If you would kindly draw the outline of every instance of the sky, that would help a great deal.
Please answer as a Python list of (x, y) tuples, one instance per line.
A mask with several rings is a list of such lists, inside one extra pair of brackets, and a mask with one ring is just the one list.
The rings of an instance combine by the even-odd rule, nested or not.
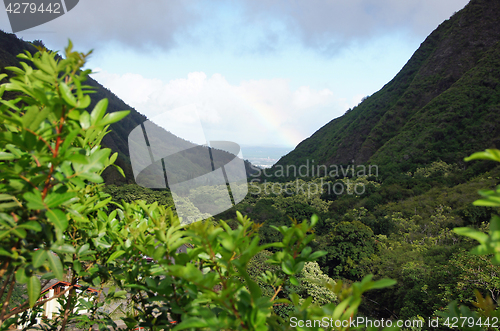
[[(205, 140), (229, 140), (244, 146), (279, 146), (292, 148), (330, 121), (358, 104), (362, 98), (378, 91), (397, 74), (429, 34), (443, 21), (465, 6), (469, 0), (221, 0), (217, 1), (179, 0), (81, 0), (76, 7), (57, 19), (16, 34), (29, 42), (40, 38), (50, 50), (63, 50), (70, 38), (76, 50), (84, 52), (94, 50), (86, 66), (96, 72), (91, 76), (149, 119), (159, 119), (167, 129), (190, 141), (191, 128), (201, 123)], [(12, 33), (6, 12), (0, 9), (0, 29)]]

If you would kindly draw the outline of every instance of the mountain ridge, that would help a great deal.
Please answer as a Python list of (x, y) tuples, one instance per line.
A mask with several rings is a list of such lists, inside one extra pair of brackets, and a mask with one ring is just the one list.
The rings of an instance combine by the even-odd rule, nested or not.
[[(428, 105), (462, 79), (466, 73), (480, 65), (481, 58), (490, 57), (488, 51), (495, 53), (500, 39), (500, 28), (497, 17), (500, 17), (500, 2), (488, 0), (472, 0), (464, 8), (442, 23), (426, 38), (398, 74), (381, 89), (365, 100), (352, 110), (326, 124), (310, 137), (299, 144), (297, 148), (279, 160), (276, 165), (300, 165), (305, 163), (306, 159), (314, 159), (317, 163), (328, 164), (374, 163), (385, 165), (395, 160), (401, 164), (400, 170), (405, 171), (443, 158), (450, 162), (452, 157), (439, 155), (439, 150), (431, 143), (420, 144), (419, 148), (432, 151), (420, 153), (412, 150), (413, 154), (401, 152), (394, 153), (395, 143), (404, 128), (407, 132), (409, 123), (418, 113), (429, 112)], [(454, 151), (462, 156), (475, 150), (500, 146), (494, 143), (499, 140), (499, 132), (495, 131), (492, 138), (479, 140), (464, 151)], [(499, 94), (497, 81), (500, 73), (492, 63), (492, 73), (483, 79), (475, 79), (480, 82), (489, 80), (495, 95)], [(432, 134), (436, 140), (447, 138), (453, 133), (436, 128)], [(487, 123), (491, 120), (483, 116), (475, 122)], [(455, 119), (457, 127), (465, 126), (462, 119)], [(463, 89), (454, 93), (458, 96), (464, 94)], [(392, 159), (388, 161), (388, 154)]]
[[(126, 178), (123, 178), (112, 166), (104, 171), (103, 178), (107, 184), (115, 184), (119, 185), (126, 184), (135, 183), (134, 175), (130, 158), (128, 136), (137, 127), (147, 121), (147, 117), (128, 105), (111, 91), (102, 85), (96, 80), (89, 76), (85, 84), (94, 87), (94, 93), (90, 94), (91, 102), (88, 109), (93, 109), (99, 100), (106, 98), (108, 99), (108, 107), (107, 112), (113, 112), (123, 110), (130, 110), (130, 114), (120, 121), (110, 126), (110, 132), (103, 138), (103, 145), (120, 154), (115, 163), (125, 171)], [(36, 40), (31, 43), (18, 38), (15, 34), (6, 33), (0, 30), (0, 73), (13, 74), (4, 68), (8, 66), (19, 66), (18, 54), (27, 51), (33, 53), (37, 52), (35, 45), (44, 47), (42, 40)], [(194, 144), (152, 124), (158, 129), (157, 133), (161, 134), (162, 142), (165, 146), (166, 150), (175, 151), (194, 147)], [(213, 149), (218, 152), (218, 157), (222, 160), (230, 161), (235, 156), (224, 151)], [(186, 165), (184, 170), (194, 172), (199, 171), (199, 164), (191, 163), (193, 164)], [(255, 171), (250, 163), (245, 161), (246, 170), (248, 175)], [(5, 96), (9, 98), (8, 91)]]

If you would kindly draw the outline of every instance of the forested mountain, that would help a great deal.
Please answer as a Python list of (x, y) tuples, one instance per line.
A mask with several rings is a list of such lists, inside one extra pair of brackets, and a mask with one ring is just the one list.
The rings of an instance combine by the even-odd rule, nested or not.
[[(500, 25), (500, 0), (472, 0), (465, 8), (440, 25), (423, 43), (396, 77), (379, 91), (339, 118), (328, 123), (274, 166), (274, 178), (262, 170), (249, 184), (249, 193), (244, 200), (205, 223), (224, 221), (224, 229), (237, 229), (240, 223), (236, 211), (256, 222), (251, 231), (257, 233), (260, 246), (290, 239), (279, 230), (281, 226), (299, 229), (301, 220), (318, 217), (309, 251), (325, 251), (314, 264), (308, 265), (302, 280), (284, 288), (277, 297), (260, 277), (263, 271), (276, 271), (276, 267), (265, 262), (280, 250), (271, 245), (248, 262), (250, 276), (262, 289), (262, 295), (285, 299), (292, 291), (304, 298), (313, 296), (313, 303), (322, 304), (336, 299), (312, 285), (330, 278), (349, 284), (372, 275), (376, 279), (390, 278), (397, 281), (397, 285), (364, 294), (360, 311), (363, 316), (388, 319), (425, 320), (436, 318), (454, 299), (475, 310), (476, 291), (496, 304), (500, 295), (500, 268), (490, 262), (489, 257), (472, 255), (468, 252), (477, 244), (474, 240), (458, 235), (453, 229), (461, 226), (473, 227), (485, 233), (490, 232), (489, 221), (498, 211), (497, 205), (486, 207), (472, 205), (479, 189), (493, 189), (500, 184), (500, 168), (493, 162), (463, 162), (464, 156), (492, 147), (500, 147)], [(101, 189), (111, 195), (115, 202), (131, 203), (140, 200), (166, 207), (174, 207), (169, 191), (156, 191), (131, 184), (127, 185), (107, 185)], [(104, 142), (122, 156), (120, 165), (128, 172), (128, 181), (132, 182), (127, 142), (128, 133), (147, 119), (133, 110), (128, 117), (112, 126), (112, 132)], [(17, 65), (15, 55), (24, 49), (35, 50), (31, 44), (19, 40), (13, 35), (0, 32), (0, 66)], [(344, 166), (331, 173), (298, 174), (301, 178), (293, 180), (277, 173), (285, 167), (311, 164)], [(111, 111), (131, 108), (93, 80), (88, 83), (97, 87), (91, 107), (100, 99), (108, 97)], [(274, 306), (274, 312), (286, 319), (292, 314), (289, 305)], [(378, 165), (378, 172), (358, 172), (358, 164)], [(172, 145), (189, 143), (171, 135)], [(211, 193), (199, 190), (194, 203)], [(121, 183), (115, 174), (108, 174), (108, 182)]]
[(455, 162), (474, 151), (492, 147), (500, 147), (500, 46), (500, 2), (493, 0), (472, 0), (466, 7), (444, 22), (430, 34), (399, 73), (380, 90), (340, 117), (329, 122), (278, 162), (279, 165), (304, 164), (306, 159), (315, 160), (316, 164), (360, 164), (367, 163), (380, 165), (382, 171), (408, 171), (440, 159), (446, 162)]
[[(312, 243), (313, 247), (329, 253), (317, 261), (322, 271), (330, 277), (351, 282), (373, 273), (377, 279), (387, 277), (398, 280), (393, 288), (367, 294), (362, 305), (362, 314), (387, 318), (430, 318), (456, 299), (472, 308), (476, 299), (474, 291), (494, 297), (494, 302), (498, 303), (500, 270), (485, 258), (468, 254), (475, 242), (457, 236), (452, 229), (461, 226), (471, 226), (488, 233), (488, 222), (499, 210), (471, 205), (480, 189), (493, 189), (500, 184), (500, 168), (493, 162), (464, 162), (464, 157), (486, 148), (500, 148), (500, 1), (472, 0), (464, 9), (456, 13), (430, 34), (395, 78), (352, 110), (327, 124), (285, 156), (269, 171), (264, 172), (252, 186), (246, 200), (218, 217), (226, 220), (234, 218), (234, 208), (262, 224), (259, 232), (262, 244), (282, 239), (272, 226), (289, 225), (317, 214), (320, 220), (315, 229), (316, 238)], [(378, 170), (371, 174), (364, 165), (376, 165)], [(119, 195), (127, 197), (126, 189)]]
[[(91, 77), (86, 83), (96, 88), (96, 93), (90, 95), (92, 100), (89, 110), (93, 108), (97, 102), (103, 98), (108, 98), (109, 101), (108, 112), (112, 112), (122, 110), (131, 110), (130, 114), (124, 119), (118, 123), (111, 125), (111, 131), (104, 139), (104, 144), (109, 147), (114, 151), (118, 152), (120, 156), (117, 161), (117, 164), (122, 167), (128, 177), (125, 181), (116, 171), (108, 171), (105, 177), (107, 181), (117, 183), (130, 182), (133, 178), (130, 162), (127, 142), (127, 138), (130, 131), (138, 125), (146, 120), (146, 117), (138, 112), (134, 109), (126, 104), (109, 90), (104, 87)], [(33, 44), (19, 39), (13, 34), (6, 33), (0, 30), (0, 72), (10, 74), (12, 73), (4, 68), (8, 66), (19, 66), (19, 60), (15, 57), (19, 54), (27, 50), (33, 53), (37, 51)], [(41, 41), (34, 42), (41, 44)]]
[[(131, 107), (109, 90), (90, 77), (85, 83), (95, 88), (95, 93), (91, 94), (91, 103), (88, 109), (93, 109), (97, 102), (105, 97), (109, 100), (108, 112), (113, 112), (123, 110), (130, 110), (130, 114), (120, 121), (111, 125), (111, 132), (104, 137), (103, 142), (104, 145), (119, 153), (119, 157), (116, 163), (124, 170), (127, 178), (123, 178), (114, 168), (108, 168), (103, 175), (107, 184), (116, 184), (135, 183), (133, 175), (129, 152), (128, 139), (130, 132), (139, 125), (147, 120), (147, 118)], [(19, 66), (19, 59), (15, 56), (27, 50), (33, 53), (37, 51), (34, 45), (43, 46), (43, 41), (38, 40), (31, 43), (18, 39), (15, 34), (6, 33), (0, 30), (0, 73), (12, 74), (9, 70), (3, 68), (10, 66)], [(160, 128), (163, 144), (179, 149), (183, 149), (196, 146), (191, 143), (172, 134)], [(235, 156), (219, 150), (219, 156), (224, 160), (230, 160)], [(249, 174), (252, 170), (250, 162), (245, 162)], [(193, 173), (198, 167), (197, 165), (193, 165)]]

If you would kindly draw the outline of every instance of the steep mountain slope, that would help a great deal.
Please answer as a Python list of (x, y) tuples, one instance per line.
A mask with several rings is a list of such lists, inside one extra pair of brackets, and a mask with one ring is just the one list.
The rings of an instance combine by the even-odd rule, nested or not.
[[(95, 87), (95, 93), (90, 94), (92, 101), (88, 109), (93, 109), (96, 103), (103, 98), (107, 98), (109, 102), (108, 108), (108, 112), (113, 112), (121, 110), (130, 110), (130, 114), (119, 122), (111, 125), (111, 132), (107, 134), (103, 140), (103, 144), (119, 154), (120, 156), (116, 162), (125, 172), (127, 178), (123, 178), (114, 168), (108, 168), (104, 174), (105, 181), (111, 184), (135, 183), (130, 158), (128, 142), (128, 138), (133, 129), (148, 119), (128, 105), (106, 88), (90, 77), (85, 84)], [(7, 66), (19, 66), (19, 62), (16, 55), (27, 50), (33, 53), (37, 51), (33, 44), (19, 39), (13, 34), (6, 33), (0, 30), (0, 73), (12, 74), (3, 68)], [(162, 138), (162, 143), (166, 150), (181, 150), (195, 147), (195, 145), (168, 132), (160, 128), (158, 128)], [(221, 151), (217, 151), (217, 156), (222, 163), (226, 163), (233, 159), (234, 155)], [(199, 166), (196, 162), (187, 167), (184, 163), (187, 172), (194, 173), (199, 170)], [(245, 162), (248, 175), (253, 171), (250, 162)], [(33, 43), (43, 45), (42, 41), (34, 41)], [(196, 149), (201, 154), (203, 151)]]
[[(118, 123), (112, 125), (110, 133), (103, 140), (104, 144), (120, 155), (116, 163), (121, 166), (125, 172), (127, 177), (126, 180), (115, 171), (107, 171), (105, 175), (106, 181), (114, 183), (133, 182), (133, 176), (129, 158), (129, 152), (127, 142), (127, 138), (130, 131), (138, 125), (146, 120), (146, 117), (135, 110), (126, 104), (110, 91), (91, 78), (86, 83), (96, 88), (96, 93), (90, 95), (92, 101), (89, 109), (93, 108), (97, 102), (103, 98), (108, 98), (109, 102), (108, 111), (111, 112), (127, 109), (131, 111), (127, 117)], [(10, 74), (12, 73), (4, 68), (8, 66), (19, 66), (19, 61), (15, 56), (27, 50), (33, 53), (37, 51), (33, 45), (17, 38), (15, 34), (6, 33), (0, 30), (0, 72)]]
[(466, 7), (444, 22), (430, 34), (399, 73), (379, 91), (341, 117), (333, 120), (297, 146), (297, 148), (279, 161), (278, 165), (296, 165), (305, 164), (307, 159), (315, 160), (315, 164), (353, 164), (370, 163), (384, 166), (391, 163), (391, 170), (410, 170), (438, 159), (454, 163), (470, 152), (490, 147), (500, 147), (500, 128), (498, 116), (500, 112), (500, 23), (500, 2), (492, 0), (472, 0)]

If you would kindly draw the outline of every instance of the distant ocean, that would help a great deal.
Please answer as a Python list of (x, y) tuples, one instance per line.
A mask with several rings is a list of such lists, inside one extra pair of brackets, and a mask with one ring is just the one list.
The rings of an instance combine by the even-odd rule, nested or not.
[(269, 168), (273, 165), (278, 162), (280, 158), (288, 153), (293, 150), (293, 147), (273, 147), (251, 146), (242, 146), (241, 149), (243, 155), (243, 159), (250, 161), (254, 165), (263, 168)]

